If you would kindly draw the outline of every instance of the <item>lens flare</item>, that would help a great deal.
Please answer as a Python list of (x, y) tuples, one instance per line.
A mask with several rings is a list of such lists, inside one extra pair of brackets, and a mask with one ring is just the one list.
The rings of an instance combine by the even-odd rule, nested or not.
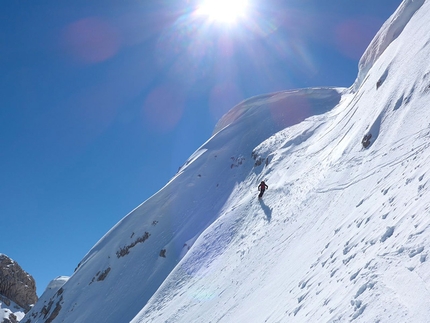
[(216, 22), (227, 24), (232, 24), (236, 22), (240, 18), (245, 16), (248, 5), (248, 0), (204, 0), (201, 4), (196, 12), (200, 15), (208, 17), (209, 20)]
[(66, 52), (79, 61), (92, 64), (105, 61), (116, 55), (120, 47), (120, 39), (118, 31), (110, 24), (106, 21), (95, 17), (90, 17), (75, 22), (67, 26), (63, 32), (62, 36)]
[(153, 89), (147, 96), (143, 106), (142, 113), (144, 123), (150, 131), (158, 133), (168, 133), (174, 130), (177, 125), (180, 121), (182, 117), (184, 109), (184, 101), (183, 94), (178, 88), (178, 87), (171, 84), (163, 84)]

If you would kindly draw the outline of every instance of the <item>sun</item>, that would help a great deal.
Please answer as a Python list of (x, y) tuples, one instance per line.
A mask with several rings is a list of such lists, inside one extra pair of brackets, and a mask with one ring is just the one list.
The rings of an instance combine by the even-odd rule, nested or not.
[(198, 8), (196, 12), (200, 15), (205, 16), (211, 21), (224, 24), (232, 24), (236, 23), (239, 19), (245, 17), (248, 4), (248, 0), (202, 0), (202, 2)]

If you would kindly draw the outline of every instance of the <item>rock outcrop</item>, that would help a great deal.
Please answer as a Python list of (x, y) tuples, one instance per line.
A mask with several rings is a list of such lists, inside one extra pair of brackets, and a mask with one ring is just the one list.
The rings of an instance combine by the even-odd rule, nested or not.
[(1, 295), (11, 300), (21, 307), (26, 311), (30, 310), (31, 306), (37, 302), (36, 285), (33, 277), (24, 271), (19, 264), (4, 254), (0, 254), (0, 295)]

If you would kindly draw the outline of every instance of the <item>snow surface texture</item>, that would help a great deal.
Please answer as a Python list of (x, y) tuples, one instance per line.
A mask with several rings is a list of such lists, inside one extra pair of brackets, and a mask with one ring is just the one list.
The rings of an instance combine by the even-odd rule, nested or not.
[[(430, 2), (405, 0), (377, 35), (363, 57), (359, 75), (366, 75), (349, 89), (320, 88), (281, 92), (251, 98), (232, 109), (218, 124), (212, 137), (195, 152), (166, 186), (124, 218), (103, 237), (82, 260), (72, 277), (51, 295), (43, 295), (33, 310), (24, 317), (23, 322), (183, 322), (427, 322), (430, 316), (430, 266), (428, 258), (430, 239), (429, 195), (430, 165), (430, 66), (427, 61), (430, 56)], [(257, 199), (257, 186), (263, 178), (269, 186), (262, 200)], [(363, 149), (361, 139), (367, 132), (372, 134), (370, 145)], [(159, 256), (163, 249), (166, 257)]]
[(422, 6), (425, 0), (404, 0), (396, 11), (384, 24), (371, 42), (368, 48), (360, 60), (359, 65), (359, 71), (357, 79), (353, 88), (357, 89), (362, 83), (372, 66), (390, 44), (401, 34), (403, 30), (417, 10)]
[(21, 321), (25, 314), (25, 310), (15, 303), (7, 298), (1, 295), (0, 296), (0, 321), (1, 323), (6, 322)]

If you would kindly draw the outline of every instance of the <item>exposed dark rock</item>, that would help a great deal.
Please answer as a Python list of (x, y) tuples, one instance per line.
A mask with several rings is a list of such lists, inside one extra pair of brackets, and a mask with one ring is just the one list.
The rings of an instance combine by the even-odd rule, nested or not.
[(107, 276), (111, 269), (109, 266), (105, 271), (104, 271), (98, 276), (97, 281), (103, 281)]
[(162, 257), (166, 258), (166, 249), (162, 249), (159, 254), (160, 257)]
[(14, 261), (5, 255), (0, 253), (0, 294), (14, 302), (26, 311), (30, 310), (31, 306), (37, 302), (36, 285), (32, 276), (27, 273)]
[(16, 323), (20, 322), (18, 321), (16, 316), (12, 313), (10, 313), (9, 316), (8, 320), (6, 317), (3, 321), (3, 323)]
[(128, 253), (129, 255), (130, 249), (131, 249), (137, 245), (138, 243), (142, 243), (146, 241), (150, 236), (151, 235), (147, 232), (146, 232), (140, 237), (139, 237), (134, 241), (130, 244), (121, 248), (120, 250), (116, 252), (118, 258), (126, 256)]
[(56, 307), (54, 309), (51, 314), (45, 322), (46, 323), (51, 323), (58, 315), (62, 307), (61, 304), (61, 302), (63, 298), (62, 295), (60, 299), (56, 304)]

